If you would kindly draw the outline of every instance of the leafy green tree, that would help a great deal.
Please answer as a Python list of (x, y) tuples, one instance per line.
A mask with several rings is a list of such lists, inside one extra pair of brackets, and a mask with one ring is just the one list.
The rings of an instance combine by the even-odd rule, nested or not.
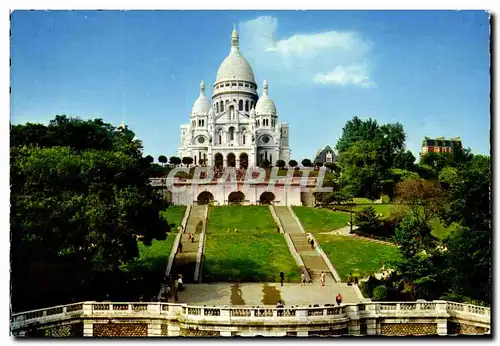
[(313, 164), (318, 167), (322, 167), (323, 166), (323, 162), (319, 161), (317, 161)]
[(296, 167), (298, 166), (298, 162), (297, 161), (292, 159), (293, 160), (290, 160), (288, 164), (289, 164), (290, 167)]
[(447, 226), (456, 221), (462, 226), (445, 240), (448, 273), (448, 277), (451, 283), (451, 291), (456, 294), (491, 303), (492, 275), (491, 271), (492, 255), (492, 237), (491, 184), (492, 180), (491, 169), (491, 158), (481, 155), (476, 155), (467, 162), (457, 169), (456, 176), (448, 191), (449, 201), (448, 207), (443, 211), (443, 218)]
[(168, 160), (166, 156), (164, 155), (160, 155), (158, 158), (158, 162), (162, 163), (164, 166), (168, 161)]
[(286, 166), (286, 162), (283, 160), (280, 159), (276, 161), (276, 166), (280, 168), (281, 169), (282, 169)]
[(194, 161), (192, 157), (184, 157), (183, 156), (182, 161), (183, 164), (188, 166), (192, 164)]
[(349, 185), (350, 189), (355, 196), (361, 196), (375, 199), (379, 196), (381, 188), (382, 167), (378, 163), (379, 158), (377, 152), (376, 147), (373, 143), (366, 141), (357, 141), (350, 148), (340, 154), (338, 160), (338, 164), (341, 170), (344, 184)]
[(358, 230), (363, 233), (373, 234), (377, 234), (380, 226), (380, 220), (373, 206), (364, 207), (360, 212), (356, 214), (355, 219), (355, 225), (358, 226)]
[(336, 172), (338, 171), (338, 167), (336, 163), (332, 162), (327, 162), (323, 165), (327, 168), (331, 170)]
[(150, 164), (152, 164), (154, 162), (154, 158), (150, 155), (148, 155), (145, 157), (145, 161), (149, 163)]
[(307, 167), (312, 167), (312, 163), (310, 159), (303, 159), (301, 162), (302, 166)]
[(171, 164), (176, 166), (182, 163), (182, 161), (179, 157), (173, 156), (171, 156), (169, 161), (170, 163)]
[(376, 120), (370, 119), (364, 121), (357, 117), (355, 117), (351, 120), (349, 120), (343, 128), (342, 135), (339, 139), (336, 145), (336, 148), (339, 155), (344, 152), (348, 150), (354, 143), (361, 141), (367, 141), (371, 142), (375, 141), (378, 136), (379, 130), (379, 126)]
[[(12, 306), (15, 311), (31, 309), (65, 303), (72, 300), (101, 300), (121, 292), (127, 293), (125, 282), (121, 282), (120, 266), (138, 255), (137, 236), (147, 245), (154, 239), (164, 239), (169, 226), (158, 214), (166, 206), (149, 184), (149, 175), (143, 164), (141, 146), (131, 131), (126, 128), (117, 129), (99, 120), (87, 121), (59, 116), (46, 127), (46, 132), (38, 125), (36, 133), (45, 133), (43, 147), (38, 137), (21, 125), (12, 129), (14, 137), (24, 133), (31, 133), (20, 145), (11, 147), (10, 159), (11, 207), (10, 211), (11, 235), (11, 286)], [(126, 299), (137, 299), (129, 295)]]

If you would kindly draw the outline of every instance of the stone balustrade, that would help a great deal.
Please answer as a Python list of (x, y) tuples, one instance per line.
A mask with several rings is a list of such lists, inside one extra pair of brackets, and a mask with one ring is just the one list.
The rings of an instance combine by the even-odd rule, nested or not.
[(370, 302), (337, 306), (305, 307), (300, 306), (279, 308), (265, 306), (213, 307), (153, 302), (149, 303), (107, 302), (84, 302), (13, 314), (11, 318), (11, 332), (17, 336), (29, 335), (33, 331), (68, 323), (83, 322), (83, 336), (92, 336), (93, 325), (103, 326), (103, 322), (124, 325), (132, 322), (148, 325), (149, 335), (158, 335), (164, 326), (169, 332), (163, 336), (178, 336), (181, 329), (190, 330), (201, 328), (211, 335), (237, 335), (239, 330), (253, 330), (254, 335), (290, 335), (288, 333), (295, 335), (307, 335), (308, 331), (314, 334), (335, 330), (339, 333), (355, 335), (365, 334), (372, 335), (380, 334), (385, 335), (432, 334), (447, 335), (447, 324), (457, 330), (488, 334), (490, 327), (490, 308), (444, 301), (419, 301), (415, 302)]

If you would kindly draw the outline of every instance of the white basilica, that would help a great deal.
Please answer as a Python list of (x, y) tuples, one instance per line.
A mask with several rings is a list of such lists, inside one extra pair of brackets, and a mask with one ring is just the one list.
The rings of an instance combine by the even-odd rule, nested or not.
[(195, 165), (217, 166), (244, 168), (260, 165), (267, 159), (272, 166), (279, 159), (284, 160), (287, 164), (290, 159), (289, 138), (289, 129), (287, 123), (279, 123), (275, 105), (268, 95), (268, 84), (264, 79), (262, 95), (260, 99), (257, 90), (257, 86), (251, 66), (240, 52), (238, 33), (235, 27), (232, 33), (231, 50), (229, 54), (220, 65), (213, 88), (212, 101), (205, 96), (205, 82), (201, 82), (199, 96), (193, 104), (189, 123), (180, 126), (181, 142), (178, 151), (179, 157), (192, 157)]

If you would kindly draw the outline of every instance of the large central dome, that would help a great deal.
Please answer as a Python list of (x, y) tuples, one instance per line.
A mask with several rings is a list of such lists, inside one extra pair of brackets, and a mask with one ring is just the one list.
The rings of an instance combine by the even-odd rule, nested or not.
[(247, 61), (241, 54), (239, 51), (239, 43), (238, 34), (235, 28), (232, 33), (232, 37), (231, 50), (230, 54), (226, 57), (219, 67), (216, 78), (216, 84), (220, 82), (227, 81), (237, 80), (250, 82), (256, 85), (254, 74), (252, 69), (250, 65)]

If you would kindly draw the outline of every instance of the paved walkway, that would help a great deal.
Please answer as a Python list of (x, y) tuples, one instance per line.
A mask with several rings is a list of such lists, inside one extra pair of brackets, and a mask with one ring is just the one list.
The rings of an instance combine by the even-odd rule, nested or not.
[(284, 232), (289, 234), (296, 249), (303, 261), (311, 278), (315, 282), (319, 282), (321, 273), (324, 270), (326, 274), (326, 283), (329, 284), (335, 283), (335, 281), (329, 270), (327, 265), (320, 254), (315, 249), (311, 249), (311, 247), (307, 240), (307, 235), (303, 233), (295, 218), (293, 216), (288, 207), (276, 206), (274, 208), (277, 215), (280, 220), (284, 230)]
[(271, 283), (267, 284), (259, 283), (243, 283), (239, 284), (227, 283), (197, 284), (187, 284), (184, 291), (178, 293), (179, 303), (185, 303), (194, 305), (221, 306), (225, 305), (230, 306), (242, 305), (251, 306), (274, 305), (281, 300), (286, 305), (303, 305), (307, 306), (317, 304), (321, 305), (328, 304), (335, 304), (335, 298), (338, 293), (342, 294), (344, 303), (356, 303), (360, 301), (353, 288), (344, 283), (330, 283), (323, 287), (318, 283), (313, 283), (302, 286), (296, 283), (285, 283), (282, 288), (279, 283)]
[[(177, 253), (175, 257), (171, 272), (173, 278), (177, 278), (178, 274), (182, 274), (184, 283), (191, 283), (193, 282), (199, 243), (202, 227), (197, 227), (199, 222), (204, 222), (204, 217), (207, 206), (205, 205), (193, 205), (186, 224), (185, 232), (181, 237), (182, 249), (182, 253)], [(188, 233), (195, 234), (194, 242), (188, 241)]]

